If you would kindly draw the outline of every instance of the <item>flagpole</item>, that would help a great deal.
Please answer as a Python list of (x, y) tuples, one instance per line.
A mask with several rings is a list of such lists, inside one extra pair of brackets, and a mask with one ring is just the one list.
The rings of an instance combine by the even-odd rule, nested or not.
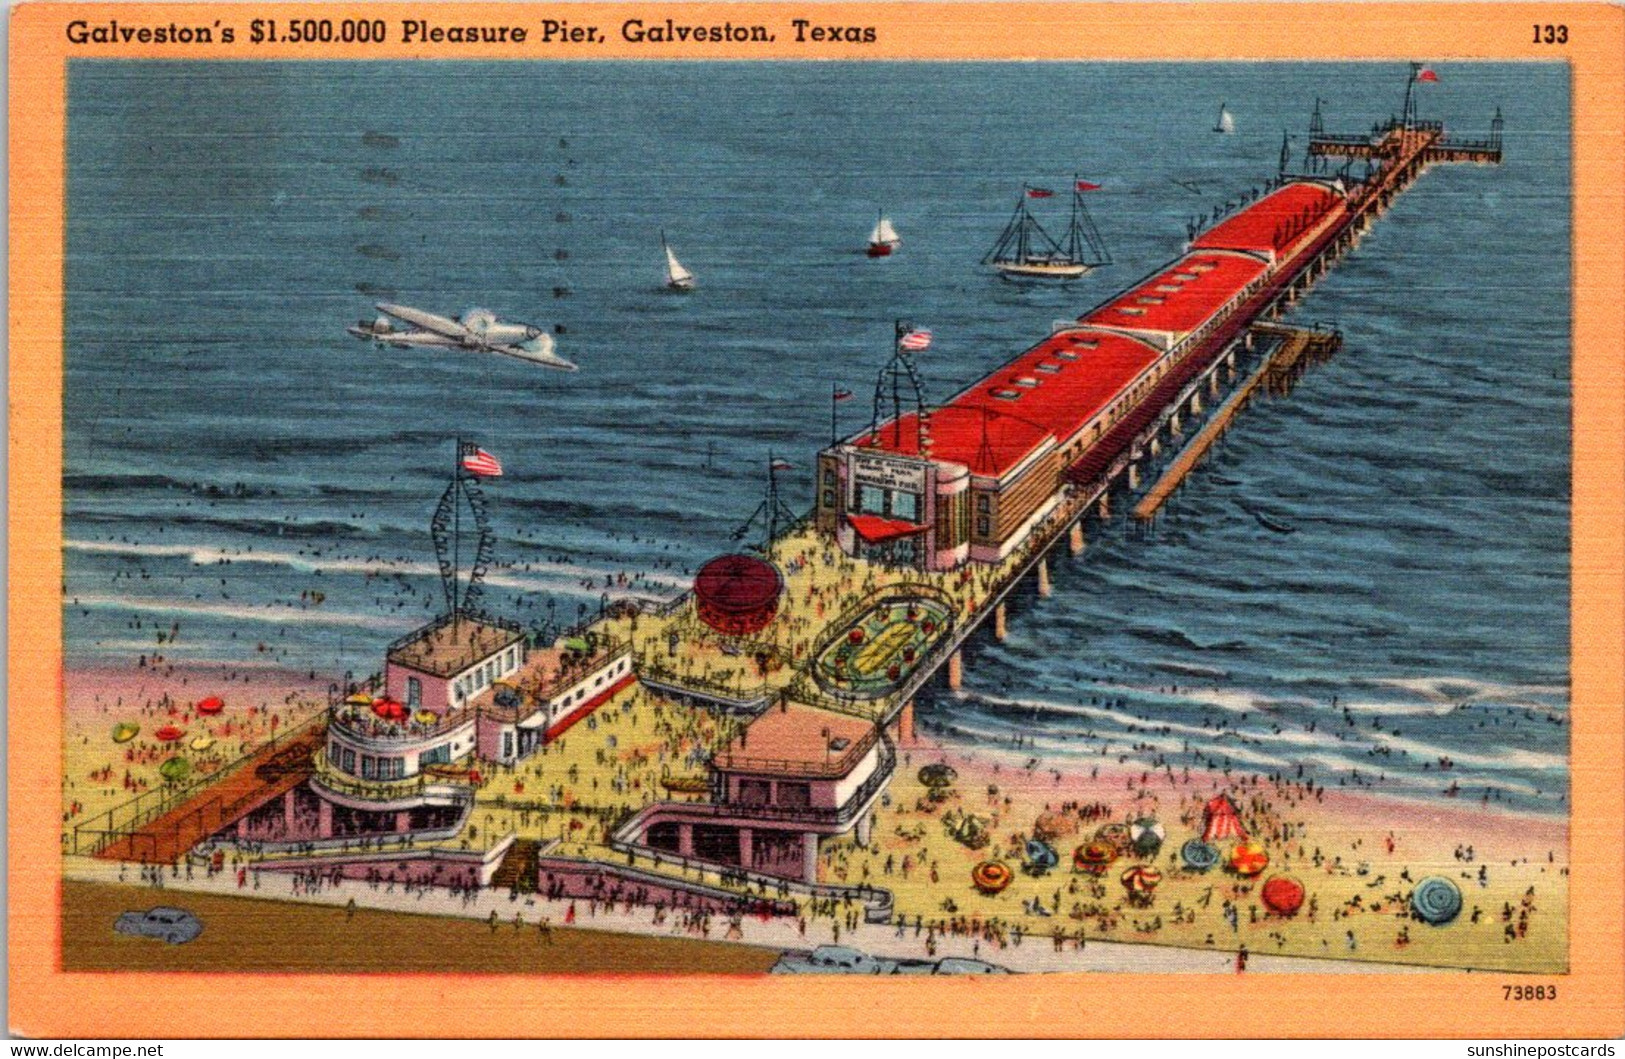
[(452, 494), (454, 514), (454, 530), (451, 553), (451, 582), (453, 638), (456, 639), (459, 634), (458, 570), (460, 544), (460, 499), (459, 495), (462, 441), (459, 435), (455, 438)]
[(831, 446), (835, 445), (838, 439), (837, 410), (837, 402), (838, 384), (832, 382), (831, 397)]

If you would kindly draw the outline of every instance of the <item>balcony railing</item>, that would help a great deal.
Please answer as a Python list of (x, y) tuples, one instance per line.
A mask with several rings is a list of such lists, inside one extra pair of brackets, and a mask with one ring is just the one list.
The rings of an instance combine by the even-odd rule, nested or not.
[(394, 747), (427, 741), (446, 734), (473, 722), (477, 712), (466, 708), (452, 710), (440, 715), (434, 723), (425, 723), (412, 719), (402, 722), (388, 721), (373, 715), (367, 707), (339, 706), (330, 710), (330, 727), (336, 729), (340, 735), (358, 743)]

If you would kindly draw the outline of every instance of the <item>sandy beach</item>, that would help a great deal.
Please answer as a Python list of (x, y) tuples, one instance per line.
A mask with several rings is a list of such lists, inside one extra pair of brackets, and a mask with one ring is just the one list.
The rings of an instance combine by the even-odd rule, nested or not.
[[(883, 886), (895, 894), (896, 921), (884, 930), (888, 943), (922, 959), (950, 949), (996, 962), (1018, 948), (1031, 963), (1036, 943), (1060, 955), (1098, 941), (1174, 947), (1247, 960), (1264, 955), (1433, 967), (1555, 973), (1567, 965), (1567, 839), (1564, 821), (1438, 798), (1431, 803), (1232, 773), (1140, 769), (1111, 758), (1037, 757), (1013, 747), (975, 747), (921, 735), (899, 747), (897, 773), (879, 807), (867, 848), (848, 835), (823, 844), (821, 882)], [(199, 776), (325, 705), (326, 683), (307, 674), (213, 666), (72, 669), (68, 671), (64, 844), (76, 824), (165, 783), (158, 768), (173, 756), (186, 756)], [(511, 830), (524, 837), (564, 839), (560, 853), (616, 861), (606, 839), (615, 822), (646, 803), (672, 797), (670, 781), (704, 776), (703, 761), (735, 735), (738, 722), (660, 700), (634, 685), (531, 759), (513, 768), (486, 765), (473, 816), (453, 845), (470, 848)], [(1247, 832), (1263, 844), (1269, 865), (1251, 879), (1216, 868), (1203, 874), (1183, 869), (1178, 850), (1202, 831), (1204, 805), (1221, 793), (1231, 799)], [(1149, 817), (1165, 834), (1155, 853), (1117, 856), (1099, 875), (1073, 869), (1073, 854), (1102, 830)], [(1464, 897), (1456, 921), (1437, 928), (1410, 917), (1407, 901), (1415, 882), (1434, 875), (1452, 879)], [(807, 945), (854, 940), (855, 908), (806, 905), (796, 939)], [(1303, 887), (1302, 907), (1292, 916), (1273, 915), (1261, 899), (1262, 886), (1276, 876), (1289, 876)], [(1041, 832), (1061, 858), (1058, 867), (1038, 875), (1024, 868), (1025, 842)], [(972, 884), (971, 870), (989, 860), (1006, 865), (1012, 878), (1000, 893), (982, 893)], [(1121, 879), (1136, 864), (1162, 873), (1150, 895), (1132, 895)], [(952, 836), (946, 823), (969, 814), (985, 825), (985, 840), (968, 844)], [(947, 765), (955, 779), (932, 793), (919, 774), (926, 765)], [(110, 732), (121, 721), (141, 726), (136, 738), (116, 744)], [(224, 700), (222, 713), (200, 716), (195, 704), (209, 695)], [(181, 739), (160, 742), (153, 734), (162, 725), (185, 730)], [(190, 749), (197, 738), (214, 739), (205, 751)], [(705, 882), (724, 884), (721, 875), (698, 873)], [(1071, 965), (1077, 956), (1056, 955), (1057, 966)]]

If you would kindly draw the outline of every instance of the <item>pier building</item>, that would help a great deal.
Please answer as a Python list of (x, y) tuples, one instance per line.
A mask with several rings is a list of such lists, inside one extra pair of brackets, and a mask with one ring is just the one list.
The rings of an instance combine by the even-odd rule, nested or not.
[(661, 802), (647, 807), (619, 830), (623, 842), (700, 861), (816, 884), (818, 840), (852, 832), (859, 844), (868, 844), (873, 808), (892, 772), (896, 753), (887, 735), (872, 721), (828, 712), (798, 703), (783, 702), (757, 718), (711, 762), (711, 801), (702, 802)]
[(1068, 482), (1089, 481), (1131, 445), (1133, 432), (1120, 429), (1153, 401), (1165, 380), (1198, 372), (1239, 339), (1237, 323), (1249, 321), (1301, 270), (1303, 256), (1346, 220), (1351, 195), (1341, 179), (1289, 180), (1191, 241), (1188, 252), (1029, 348), (937, 408), (903, 412), (820, 452), (816, 523), (851, 556), (933, 571), (951, 570), (968, 562), (993, 563), (1006, 559), (1057, 506)]

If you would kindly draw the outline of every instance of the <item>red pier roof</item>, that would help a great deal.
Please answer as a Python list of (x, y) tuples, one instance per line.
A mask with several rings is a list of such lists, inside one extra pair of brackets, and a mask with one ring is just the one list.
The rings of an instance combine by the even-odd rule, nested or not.
[(1147, 280), (1082, 318), (1082, 323), (1142, 333), (1165, 350), (1209, 320), (1250, 283), (1264, 273), (1268, 265), (1255, 258), (1227, 252), (1190, 253)]
[(1314, 182), (1298, 182), (1287, 184), (1213, 227), (1192, 242), (1192, 249), (1231, 250), (1257, 254), (1274, 261), (1289, 256), (1303, 239), (1307, 231), (1331, 214), (1346, 209), (1346, 201), (1343, 195), (1327, 185)]
[[(1113, 400), (1120, 391), (1157, 359), (1159, 353), (1142, 340), (1091, 329), (1080, 329), (1051, 336), (998, 369), (942, 407), (928, 413), (927, 454), (934, 461), (964, 465), (977, 475), (1001, 477), (1052, 439), (1067, 439)], [(913, 413), (903, 417), (900, 444), (891, 425), (883, 426), (876, 445), (870, 446), (868, 436), (859, 436), (856, 444), (902, 455), (919, 455)]]

